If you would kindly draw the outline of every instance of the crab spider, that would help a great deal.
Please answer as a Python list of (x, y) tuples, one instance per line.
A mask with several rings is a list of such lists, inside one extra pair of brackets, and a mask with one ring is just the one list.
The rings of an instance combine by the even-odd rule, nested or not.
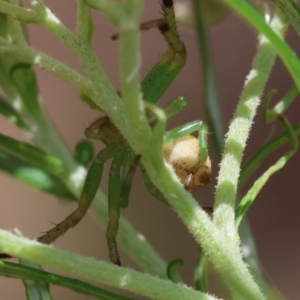
[[(70, 228), (75, 226), (84, 216), (93, 200), (101, 180), (104, 163), (113, 158), (109, 174), (108, 193), (108, 214), (109, 220), (106, 235), (110, 259), (114, 264), (121, 265), (116, 240), (118, 229), (121, 208), (127, 207), (133, 176), (137, 167), (141, 165), (145, 185), (148, 191), (157, 199), (167, 203), (166, 199), (152, 183), (148, 175), (140, 163), (140, 156), (135, 154), (118, 130), (110, 120), (108, 116), (103, 116), (96, 120), (86, 129), (85, 134), (88, 138), (100, 140), (107, 146), (100, 151), (92, 163), (88, 171), (76, 210), (63, 221), (37, 240), (46, 244), (51, 243)], [(165, 161), (171, 165), (183, 186), (188, 190), (201, 186), (209, 182), (211, 170), (210, 162), (207, 151), (207, 130), (206, 125), (199, 121), (194, 121), (166, 132), (162, 153)], [(145, 102), (156, 103), (178, 74), (185, 63), (186, 59), (185, 47), (178, 35), (176, 25), (173, 4), (172, 0), (162, 0), (162, 8), (164, 18), (142, 24), (140, 29), (149, 29), (156, 26), (165, 37), (169, 47), (145, 78), (141, 84)], [(184, 96), (171, 102), (165, 109), (167, 118), (176, 114), (187, 105), (187, 100)], [(149, 114), (149, 124), (155, 124), (156, 120), (155, 115)], [(198, 139), (190, 135), (191, 133), (198, 131)]]

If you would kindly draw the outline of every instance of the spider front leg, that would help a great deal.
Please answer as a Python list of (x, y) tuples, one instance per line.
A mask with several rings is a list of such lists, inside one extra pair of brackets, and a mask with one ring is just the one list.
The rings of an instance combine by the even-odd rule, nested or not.
[[(176, 174), (181, 182), (187, 190), (190, 190), (209, 183), (211, 175), (211, 162), (208, 155), (207, 136), (208, 132), (207, 127), (202, 121), (193, 121), (175, 128), (167, 132), (164, 137), (165, 141), (163, 145), (163, 154), (164, 158), (173, 168)], [(198, 139), (189, 134), (198, 131)]]
[(109, 159), (114, 156), (118, 149), (115, 144), (111, 144), (99, 152), (95, 159), (93, 161), (88, 171), (84, 184), (80, 199), (79, 198), (78, 206), (74, 212), (72, 213), (64, 220), (42, 236), (37, 239), (40, 243), (48, 244), (52, 243), (69, 229), (79, 223), (86, 213), (92, 202), (94, 198), (100, 183), (102, 175), (104, 163)]
[[(145, 22), (140, 25), (140, 30), (149, 30), (153, 28), (158, 28), (160, 32), (165, 38), (168, 44), (168, 49), (160, 58), (150, 71), (145, 77), (141, 84), (144, 101), (152, 103), (156, 103), (161, 97), (175, 79), (185, 64), (187, 58), (186, 49), (184, 44), (179, 37), (177, 29), (173, 0), (162, 0), (161, 5), (162, 3), (163, 18)], [(119, 38), (119, 34), (115, 34), (111, 39), (116, 40)]]
[(168, 49), (161, 57), (144, 79), (141, 85), (145, 101), (148, 102), (155, 103), (164, 93), (177, 76), (185, 64), (187, 56), (184, 43), (180, 39), (177, 30), (173, 1), (169, 0), (163, 0), (162, 3), (163, 19), (159, 19), (141, 24), (141, 30), (147, 30), (155, 27), (159, 29), (161, 33), (165, 38), (168, 44)]

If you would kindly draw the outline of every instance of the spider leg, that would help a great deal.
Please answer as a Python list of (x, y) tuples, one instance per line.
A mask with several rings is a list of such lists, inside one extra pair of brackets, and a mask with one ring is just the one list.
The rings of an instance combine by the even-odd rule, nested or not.
[[(168, 119), (179, 113), (181, 111), (185, 109), (189, 104), (188, 98), (184, 96), (180, 96), (180, 97), (174, 99), (169, 102), (163, 109), (167, 119)], [(148, 116), (149, 124), (153, 127), (157, 122), (158, 121), (157, 116), (153, 111), (151, 113), (151, 108), (148, 112)]]
[(153, 183), (149, 177), (148, 173), (146, 171), (143, 167), (141, 167), (142, 171), (143, 181), (145, 186), (147, 190), (153, 197), (162, 202), (166, 204), (169, 204), (163, 195), (157, 188)]
[[(106, 235), (110, 258), (111, 262), (117, 265), (121, 265), (120, 257), (118, 251), (116, 239), (119, 227), (120, 209), (126, 207), (128, 204), (128, 200), (131, 188), (131, 184), (134, 174), (139, 162), (140, 158), (139, 156), (132, 157), (132, 151), (118, 151), (116, 155), (113, 160), (110, 171), (109, 175), (108, 196), (108, 213), (109, 219), (108, 226), (106, 231)], [(122, 166), (127, 170), (125, 173), (123, 180), (120, 175)]]
[(101, 150), (93, 161), (88, 171), (84, 184), (81, 196), (78, 203), (78, 206), (73, 213), (72, 213), (64, 220), (58, 224), (52, 229), (48, 231), (42, 236), (37, 239), (40, 242), (46, 244), (50, 244), (63, 234), (69, 229), (79, 223), (86, 213), (90, 205), (94, 198), (101, 180), (103, 168), (104, 163), (109, 159), (114, 156), (118, 149), (116, 145), (112, 144)]
[(141, 25), (141, 29), (151, 29), (149, 28), (157, 27), (165, 38), (168, 44), (169, 48), (160, 58), (144, 79), (142, 83), (142, 91), (144, 96), (144, 100), (148, 102), (155, 103), (159, 99), (176, 77), (184, 65), (186, 60), (186, 49), (178, 34), (177, 29), (174, 10), (173, 1), (167, 0), (163, 0), (162, 3), (163, 19), (159, 19), (147, 22)]
[[(158, 28), (167, 41), (169, 48), (160, 58), (144, 79), (141, 85), (145, 101), (152, 103), (156, 103), (176, 77), (186, 62), (186, 51), (185, 46), (179, 37), (176, 24), (173, 0), (162, 0), (162, 4), (163, 18), (157, 19), (142, 23), (140, 26), (140, 30), (149, 30), (153, 28)], [(113, 41), (118, 39), (120, 35), (116, 34), (112, 37)]]
[(201, 121), (196, 120), (174, 128), (169, 131), (166, 132), (164, 136), (164, 141), (165, 143), (169, 143), (177, 140), (178, 139), (183, 138), (188, 135), (189, 135), (194, 132), (198, 132), (198, 141), (199, 149), (198, 158), (198, 162), (195, 166), (196, 170), (200, 165), (204, 164), (208, 157), (208, 149), (207, 140), (208, 130), (206, 124)]
[(121, 194), (122, 199), (121, 200), (121, 207), (124, 208), (128, 206), (128, 202), (129, 196), (131, 190), (133, 177), (138, 166), (140, 162), (140, 155), (135, 155), (133, 159), (128, 165), (128, 169), (124, 176), (124, 180), (122, 181)]

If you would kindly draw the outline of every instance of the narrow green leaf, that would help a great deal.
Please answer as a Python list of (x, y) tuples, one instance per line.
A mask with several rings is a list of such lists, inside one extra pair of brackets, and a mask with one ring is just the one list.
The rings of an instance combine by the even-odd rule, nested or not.
[(84, 294), (88, 296), (92, 296), (102, 300), (133, 300), (130, 298), (107, 291), (103, 289), (84, 282), (79, 280), (66, 277), (58, 275), (53, 273), (47, 272), (32, 266), (16, 264), (0, 260), (0, 275), (3, 276), (13, 278), (18, 278), (24, 280), (29, 280), (38, 282), (43, 283), (50, 283), (56, 285), (65, 287), (79, 293)]
[(48, 154), (36, 147), (27, 143), (19, 141), (7, 136), (0, 134), (0, 169), (10, 174), (15, 178), (39, 190), (53, 194), (60, 198), (72, 199), (75, 200), (75, 196), (69, 190), (66, 183), (69, 177), (61, 161), (55, 157)]
[(207, 5), (205, 1), (193, 0), (193, 9), (196, 26), (197, 35), (202, 68), (202, 87), (203, 91), (202, 93), (205, 112), (206, 116), (208, 120), (208, 126), (212, 133), (212, 137), (217, 155), (220, 158), (224, 145), (224, 132), (221, 107), (219, 99), (217, 83), (212, 55), (212, 51), (210, 51), (209, 39), (207, 35), (207, 30), (203, 21), (205, 17), (202, 12)]
[(20, 128), (26, 131), (28, 130), (28, 128), (18, 112), (0, 95), (0, 114), (1, 114), (5, 117), (11, 122)]
[(294, 0), (272, 0), (282, 12), (287, 19), (290, 24), (292, 25), (299, 35), (300, 35), (300, 10)]
[(288, 137), (289, 143), (290, 141), (291, 148), (260, 176), (254, 183), (240, 202), (236, 210), (236, 221), (235, 219), (236, 226), (240, 226), (239, 225), (242, 219), (250, 207), (253, 203), (256, 197), (262, 188), (273, 174), (277, 172), (282, 168), (283, 168), (290, 158), (297, 152), (299, 144), (298, 139), (288, 119), (283, 115), (278, 115), (278, 119), (281, 123), (285, 130)]
[(206, 293), (208, 292), (208, 284), (207, 280), (208, 272), (208, 259), (201, 249), (199, 249), (199, 255), (198, 262), (194, 271), (194, 275), (195, 289)]
[(33, 114), (40, 110), (40, 106), (38, 102), (38, 91), (36, 79), (34, 72), (33, 72), (31, 64), (23, 62), (18, 62), (11, 68), (10, 73), (11, 78), (22, 99), (22, 104), (26, 106), (27, 111)]
[[(224, 0), (230, 6), (248, 22), (257, 30), (267, 38), (273, 46), (276, 51), (278, 55), (282, 60), (289, 72), (294, 81), (299, 91), (300, 89), (300, 61), (296, 54), (287, 43), (284, 42), (265, 21), (263, 17), (250, 6), (246, 1), (234, 0)], [(281, 30), (285, 30), (284, 26)]]
[[(44, 281), (39, 281), (41, 280), (37, 278), (34, 280), (30, 278), (31, 279), (23, 279), (23, 283), (25, 287), (27, 300), (52, 300), (52, 295), (51, 297), (49, 283)], [(19, 262), (22, 265), (26, 266), (40, 270), (42, 270), (40, 266), (38, 265), (25, 260), (20, 259)]]
[(0, 169), (3, 171), (9, 173), (13, 177), (36, 189), (52, 194), (59, 198), (76, 200), (75, 196), (71, 193), (63, 181), (58, 178), (57, 177), (46, 172), (42, 169), (40, 169), (23, 161), (18, 158), (4, 153), (0, 151)]
[[(286, 132), (282, 134), (273, 139), (269, 142), (256, 153), (247, 163), (243, 169), (241, 173), (239, 185), (241, 188), (252, 174), (253, 174), (255, 170), (259, 168), (263, 162), (270, 154), (289, 141), (289, 139), (287, 134)], [(299, 135), (300, 133), (300, 124), (299, 124), (295, 126), (294, 125), (293, 130), (295, 135)]]
[(57, 176), (61, 176), (65, 175), (66, 176), (65, 172), (64, 165), (60, 160), (53, 156), (48, 154), (42, 150), (28, 143), (19, 141), (8, 136), (0, 134), (0, 151), (1, 151), (14, 157), (18, 158), (23, 161), (31, 164), (36, 167), (40, 168), (48, 172)]

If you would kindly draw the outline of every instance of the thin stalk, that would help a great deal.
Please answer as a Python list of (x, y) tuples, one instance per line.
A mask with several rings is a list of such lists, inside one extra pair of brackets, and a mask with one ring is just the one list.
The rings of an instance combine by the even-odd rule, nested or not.
[(112, 286), (154, 299), (169, 300), (179, 299), (200, 300), (216, 300), (216, 298), (194, 290), (183, 285), (177, 285), (168, 280), (164, 280), (145, 273), (144, 274), (130, 269), (116, 266), (109, 263), (98, 261), (92, 258), (79, 256), (79, 255), (65, 251), (58, 250), (54, 248), (34, 242), (24, 238), (18, 237), (0, 229), (0, 252), (4, 252), (20, 258), (24, 259), (65, 272), (72, 274), (79, 277)]
[(202, 91), (204, 105), (207, 118), (208, 118), (208, 126), (212, 132), (212, 136), (217, 155), (220, 157), (224, 144), (224, 132), (222, 120), (222, 112), (221, 112), (218, 94), (218, 88), (216, 83), (216, 79), (211, 52), (209, 48), (209, 40), (207, 36), (205, 25), (203, 21), (203, 17), (201, 14), (201, 2), (198, 0), (193, 0), (193, 10), (195, 18), (197, 31), (200, 56), (201, 60), (202, 74), (202, 85), (203, 93)]
[[(214, 218), (215, 223), (230, 239), (234, 240), (238, 246), (239, 240), (235, 226), (235, 210), (237, 189), (240, 172), (242, 158), (243, 154), (253, 121), (257, 111), (263, 91), (275, 61), (276, 53), (273, 46), (264, 36), (260, 35), (258, 50), (253, 62), (251, 70), (247, 77), (244, 88), (242, 93), (235, 113), (226, 136), (224, 152), (222, 158), (216, 191)], [(275, 15), (269, 26), (282, 38), (284, 25), (279, 17)]]
[(249, 208), (262, 188), (273, 174), (283, 168), (289, 159), (297, 152), (298, 146), (298, 140), (287, 118), (282, 115), (278, 115), (278, 119), (282, 124), (285, 129), (291, 145), (291, 149), (283, 156), (272, 166), (259, 177), (241, 201), (236, 211), (236, 226), (238, 227), (243, 217), (246, 213)]
[[(128, 12), (127, 16), (122, 21), (120, 25), (120, 45), (119, 49), (120, 59), (120, 68), (121, 84), (126, 114), (129, 124), (129, 129), (134, 137), (135, 141), (143, 139), (148, 139), (151, 135), (151, 131), (145, 114), (144, 113), (143, 101), (141, 91), (139, 72), (141, 62), (140, 45), (140, 15), (145, 1), (125, 1), (124, 5), (125, 7), (125, 11)], [(136, 153), (140, 153), (141, 149), (138, 147), (136, 142), (132, 146)]]
[[(239, 184), (241, 188), (244, 184), (253, 173), (262, 163), (270, 154), (289, 141), (289, 137), (288, 137), (287, 133), (283, 133), (269, 142), (268, 143), (268, 144), (263, 147), (249, 160), (241, 172), (240, 180)], [(295, 135), (299, 135), (300, 133), (300, 124), (296, 125), (296, 126), (292, 127), (292, 129)]]

